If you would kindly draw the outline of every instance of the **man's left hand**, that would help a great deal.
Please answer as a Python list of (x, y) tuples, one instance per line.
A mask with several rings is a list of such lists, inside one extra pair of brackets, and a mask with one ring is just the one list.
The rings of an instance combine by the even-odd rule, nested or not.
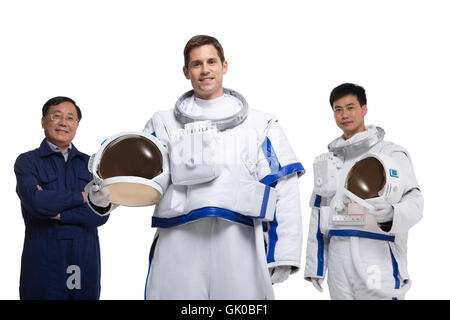
[(278, 267), (274, 267), (271, 272), (271, 280), (272, 284), (279, 283), (280, 283), (286, 280), (289, 276), (291, 272), (291, 266), (276, 266)]
[(373, 215), (377, 221), (378, 223), (382, 223), (386, 222), (391, 221), (393, 220), (394, 210), (393, 206), (385, 201), (380, 201), (378, 198), (377, 200), (367, 199), (366, 201), (374, 207), (373, 209), (369, 209), (369, 213)]

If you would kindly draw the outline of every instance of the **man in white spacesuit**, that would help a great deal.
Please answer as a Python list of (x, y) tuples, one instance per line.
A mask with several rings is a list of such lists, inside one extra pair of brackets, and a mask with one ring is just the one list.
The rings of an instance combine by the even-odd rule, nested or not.
[(185, 77), (191, 81), (193, 89), (180, 97), (174, 109), (156, 112), (145, 126), (144, 132), (151, 133), (168, 146), (170, 162), (171, 182), (154, 211), (152, 226), (158, 228), (151, 248), (148, 274), (145, 299), (273, 299), (272, 283), (285, 281), (290, 274), (298, 270), (300, 263), (302, 231), (299, 190), (297, 180), (304, 170), (291, 148), (276, 118), (271, 115), (250, 109), (242, 95), (232, 90), (223, 88), (222, 80), (229, 67), (220, 44), (214, 37), (199, 35), (189, 40), (184, 49), (185, 63), (183, 69)]
[[(308, 235), (306, 264), (304, 276), (320, 291), (327, 271), (329, 291), (332, 299), (403, 299), (412, 282), (407, 271), (407, 244), (408, 230), (422, 218), (423, 200), (414, 172), (410, 156), (404, 148), (384, 140), (384, 129), (363, 123), (367, 110), (365, 89), (355, 84), (346, 83), (334, 88), (329, 97), (337, 126), (343, 131), (343, 135), (328, 144), (329, 153), (316, 157), (314, 164), (314, 178), (315, 184), (310, 203), (312, 210)], [(361, 183), (365, 177), (354, 177), (356, 171), (363, 175), (374, 175), (370, 179), (374, 180), (376, 170), (365, 166), (364, 158), (382, 158), (395, 163), (396, 169), (385, 172), (381, 166), (382, 178), (386, 185), (378, 193), (363, 200), (349, 191), (352, 180)], [(388, 189), (388, 180), (398, 184), (401, 178), (401, 187)], [(397, 192), (398, 200), (387, 200), (388, 190), (391, 197)], [(362, 183), (363, 192), (368, 192), (369, 185)]]

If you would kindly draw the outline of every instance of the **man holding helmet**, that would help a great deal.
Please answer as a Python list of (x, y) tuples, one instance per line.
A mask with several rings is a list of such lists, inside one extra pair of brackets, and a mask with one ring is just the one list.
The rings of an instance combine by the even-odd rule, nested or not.
[[(297, 178), (305, 172), (291, 148), (277, 119), (271, 115), (250, 109), (244, 97), (236, 91), (223, 88), (222, 81), (228, 67), (221, 44), (214, 37), (199, 35), (190, 39), (185, 47), (183, 72), (194, 88), (179, 98), (174, 109), (156, 112), (148, 122), (141, 134), (154, 143), (158, 148), (130, 151), (115, 151), (122, 138), (129, 140), (129, 134), (121, 134), (106, 141), (99, 152), (90, 159), (94, 180), (86, 190), (90, 206), (105, 207), (103, 214), (110, 212), (130, 188), (130, 183), (141, 192), (146, 185), (157, 189), (162, 199), (151, 197), (156, 205), (151, 225), (158, 228), (151, 248), (148, 274), (145, 291), (145, 299), (270, 299), (274, 298), (272, 284), (282, 282), (299, 269), (302, 239), (300, 202)], [(146, 165), (133, 163), (136, 154), (147, 153), (162, 159), (162, 167), (151, 181), (141, 180)], [(109, 175), (101, 162), (109, 162), (109, 158), (114, 167), (120, 167), (119, 172)], [(123, 204), (132, 205), (139, 202), (130, 194)], [(170, 166), (170, 182), (167, 174)]]
[(365, 90), (360, 86), (349, 83), (345, 83), (333, 89), (329, 98), (337, 126), (343, 131), (343, 135), (331, 142), (328, 146), (329, 152), (316, 157), (314, 163), (314, 189), (310, 203), (312, 210), (308, 240), (305, 279), (309, 281), (320, 291), (327, 269), (329, 290), (332, 299), (403, 299), (411, 284), (407, 269), (407, 244), (408, 230), (422, 218), (423, 200), (414, 172), (409, 154), (404, 148), (384, 140), (384, 129), (370, 125), (365, 126), (364, 121), (367, 110)]
[[(150, 254), (149, 272), (146, 285), (146, 299), (268, 299), (273, 298), (272, 284), (283, 281), (299, 268), (302, 237), (300, 203), (297, 178), (305, 171), (292, 150), (276, 118), (268, 114), (249, 109), (245, 98), (234, 90), (223, 88), (222, 81), (228, 67), (221, 44), (213, 37), (201, 35), (190, 38), (185, 47), (183, 72), (194, 88), (180, 97), (173, 109), (155, 113), (145, 127), (144, 131), (155, 136), (169, 146), (171, 183), (155, 209), (152, 226), (158, 228)], [(267, 232), (267, 257), (265, 249), (263, 226)]]

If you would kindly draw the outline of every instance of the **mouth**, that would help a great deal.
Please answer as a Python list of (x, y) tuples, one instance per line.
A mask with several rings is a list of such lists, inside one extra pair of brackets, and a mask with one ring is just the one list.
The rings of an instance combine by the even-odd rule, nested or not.
[(69, 132), (68, 130), (60, 129), (55, 129), (55, 132), (59, 134), (68, 134)]
[(346, 126), (348, 126), (352, 124), (354, 122), (352, 121), (345, 121), (341, 122), (341, 125)]
[(214, 77), (210, 76), (212, 77), (208, 77), (200, 78), (199, 81), (202, 82), (209, 82), (214, 80)]

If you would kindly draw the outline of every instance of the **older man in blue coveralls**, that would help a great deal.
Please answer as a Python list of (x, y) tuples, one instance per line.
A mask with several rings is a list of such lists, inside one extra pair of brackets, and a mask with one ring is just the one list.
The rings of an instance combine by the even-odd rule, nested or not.
[(86, 203), (85, 185), (93, 178), (88, 169), (89, 156), (79, 151), (72, 143), (81, 119), (81, 110), (72, 99), (65, 97), (56, 97), (51, 99), (43, 106), (41, 123), (46, 137), (38, 148), (22, 154), (17, 158), (14, 168), (17, 180), (17, 193), (21, 201), (22, 214), (25, 224), (25, 236), (21, 267), (20, 284), (20, 299), (98, 299), (100, 294), (100, 252), (97, 228), (109, 219), (94, 213)]

